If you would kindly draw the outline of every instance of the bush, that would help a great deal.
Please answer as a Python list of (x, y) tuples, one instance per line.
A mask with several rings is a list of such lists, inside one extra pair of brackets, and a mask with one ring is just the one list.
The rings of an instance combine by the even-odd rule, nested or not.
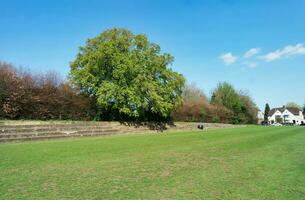
[(232, 115), (232, 111), (221, 105), (214, 105), (209, 103), (208, 99), (204, 93), (196, 85), (192, 84), (193, 85), (186, 85), (183, 91), (183, 103), (173, 114), (173, 119), (176, 121), (186, 121), (199, 122), (203, 121), (204, 122), (211, 122), (215, 123), (217, 122), (226, 123), (230, 123)]
[(6, 63), (0, 63), (0, 118), (11, 119), (39, 119), (43, 120), (52, 119), (61, 119), (84, 120), (94, 119), (95, 115), (95, 104), (93, 99), (83, 94), (76, 88), (74, 88), (61, 80), (58, 74), (54, 73), (49, 73), (37, 75), (36, 76), (28, 72), (18, 70), (11, 65)]

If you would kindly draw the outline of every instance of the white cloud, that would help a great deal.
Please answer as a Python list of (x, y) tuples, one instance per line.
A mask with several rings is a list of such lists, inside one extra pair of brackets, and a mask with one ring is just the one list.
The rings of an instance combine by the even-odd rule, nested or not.
[(238, 58), (239, 57), (235, 56), (230, 52), (229, 52), (227, 53), (226, 53), (220, 56), (220, 60), (221, 58), (222, 60), (226, 65), (230, 65), (236, 62)]
[(259, 53), (261, 50), (260, 48), (252, 48), (248, 50), (244, 55), (245, 58), (249, 58)]
[(289, 45), (281, 49), (279, 49), (273, 52), (271, 52), (265, 55), (261, 56), (261, 60), (262, 59), (266, 61), (269, 62), (280, 59), (285, 57), (289, 57), (295, 55), (301, 55), (305, 54), (305, 48), (304, 44), (298, 44), (294, 45)]

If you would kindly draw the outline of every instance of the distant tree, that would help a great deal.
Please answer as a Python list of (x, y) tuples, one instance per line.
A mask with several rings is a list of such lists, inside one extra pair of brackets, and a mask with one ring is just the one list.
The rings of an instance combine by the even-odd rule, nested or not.
[(229, 109), (222, 105), (214, 104), (209, 104), (206, 109), (205, 120), (206, 122), (219, 123), (232, 123), (233, 119), (234, 119), (234, 115), (233, 111)]
[(266, 103), (264, 113), (264, 121), (265, 123), (268, 122), (268, 116), (270, 111), (270, 107), (268, 103)]
[(18, 117), (19, 114), (21, 109), (23, 108), (22, 104), (23, 98), (25, 94), (24, 85), (22, 84), (22, 80), (18, 76), (16, 71), (13, 67), (12, 65), (5, 63), (0, 62), (0, 105), (1, 109), (0, 113), (2, 118), (14, 118)]
[(241, 114), (245, 116), (244, 117), (242, 123), (252, 124), (257, 123), (257, 119), (258, 109), (256, 105), (250, 96), (245, 92), (240, 92), (240, 99), (242, 103), (242, 109)]
[(297, 108), (301, 110), (302, 108), (300, 105), (294, 102), (288, 102), (286, 105), (287, 108)]
[(211, 100), (211, 103), (215, 105), (222, 105), (229, 109), (233, 111), (234, 115), (232, 122), (233, 123), (241, 123), (242, 119), (241, 118), (245, 116), (242, 116), (242, 103), (239, 95), (236, 91), (232, 85), (226, 82), (222, 82), (224, 83), (219, 83), (215, 90), (213, 92)]
[(98, 104), (104, 114), (108, 113), (117, 113), (117, 117), (136, 118), (149, 119), (147, 118), (162, 119), (167, 118), (177, 106), (181, 104), (182, 100), (181, 94), (184, 83), (184, 79), (182, 75), (167, 67), (173, 62), (174, 58), (169, 54), (162, 54), (159, 45), (150, 42), (145, 35), (136, 35), (125, 29), (119, 29), (115, 28), (106, 31), (94, 38), (88, 40), (85, 46), (81, 47), (79, 53), (76, 58), (71, 64), (71, 69), (70, 76), (73, 83), (79, 86), (81, 90), (96, 98)]
[(209, 103), (207, 98), (203, 91), (194, 84), (186, 84), (183, 89), (182, 95), (183, 101), (182, 105), (173, 112), (173, 119), (179, 121), (203, 121), (205, 117), (207, 109)]
[(223, 105), (228, 108), (232, 110), (237, 112), (241, 110), (241, 104), (240, 99), (238, 94), (232, 85), (226, 82), (222, 82), (224, 83), (219, 83), (215, 90), (214, 90), (212, 95), (211, 102), (213, 104), (218, 104)]
[(303, 106), (303, 115), (305, 115), (305, 103)]
[(202, 100), (207, 102), (208, 100), (206, 96), (203, 91), (199, 88), (197, 87), (195, 83), (191, 83), (193, 84), (186, 84), (184, 85), (182, 93), (183, 101), (200, 101)]

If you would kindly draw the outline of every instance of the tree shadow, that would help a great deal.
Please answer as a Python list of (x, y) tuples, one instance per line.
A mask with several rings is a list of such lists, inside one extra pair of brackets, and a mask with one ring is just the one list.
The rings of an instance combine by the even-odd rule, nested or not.
[(162, 131), (167, 130), (168, 127), (175, 127), (177, 126), (173, 123), (175, 122), (147, 122), (129, 121), (120, 121), (120, 124), (131, 127), (138, 128), (142, 127), (146, 127), (150, 130), (153, 130), (159, 132), (164, 132)]

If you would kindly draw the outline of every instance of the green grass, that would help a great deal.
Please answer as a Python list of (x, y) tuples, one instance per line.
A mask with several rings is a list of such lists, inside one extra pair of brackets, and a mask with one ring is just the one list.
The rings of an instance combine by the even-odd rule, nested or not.
[(268, 200), (275, 199), (292, 200), (305, 199), (305, 127), (259, 127), (253, 126), (245, 128), (212, 130), (207, 132), (198, 132), (170, 133), (150, 135), (131, 135), (58, 140), (5, 144), (0, 144), (0, 199), (235, 199), (264, 199)]

